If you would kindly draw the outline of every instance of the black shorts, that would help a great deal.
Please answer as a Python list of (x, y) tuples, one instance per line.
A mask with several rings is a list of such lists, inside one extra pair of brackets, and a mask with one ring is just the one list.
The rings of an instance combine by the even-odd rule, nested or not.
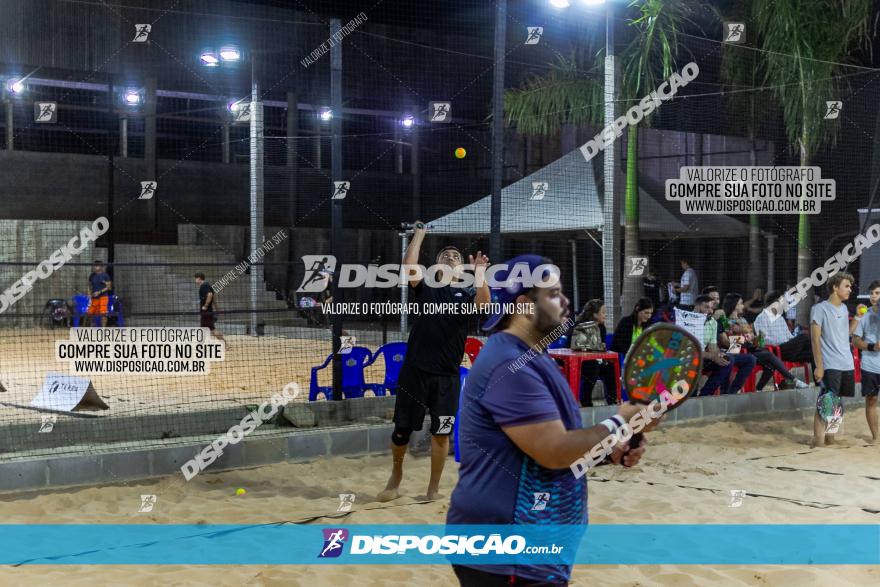
[(842, 371), (830, 369), (826, 369), (821, 382), (825, 388), (832, 390), (839, 396), (844, 397), (855, 397), (855, 383), (854, 370)]
[(452, 433), (458, 408), (460, 389), (460, 377), (456, 375), (439, 375), (428, 373), (405, 363), (400, 370), (395, 404), (394, 421), (398, 427), (416, 431), (422, 429), (426, 411), (431, 417), (431, 435), (448, 435)]
[(861, 393), (863, 397), (877, 396), (880, 391), (880, 374), (874, 373), (863, 370), (861, 372), (862, 377), (861, 382)]
[(215, 316), (213, 311), (201, 311), (200, 318), (200, 326), (204, 328), (208, 328), (214, 331), (215, 321)]

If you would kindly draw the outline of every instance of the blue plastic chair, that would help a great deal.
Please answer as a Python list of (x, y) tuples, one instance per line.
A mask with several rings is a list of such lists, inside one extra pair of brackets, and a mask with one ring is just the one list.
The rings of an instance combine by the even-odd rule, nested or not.
[(116, 295), (111, 295), (110, 298), (108, 308), (108, 316), (116, 315), (117, 321), (115, 326), (120, 327), (124, 327), (124, 321), (122, 303)]
[(454, 454), (456, 462), (460, 462), (459, 435), (460, 418), (463, 399), (463, 391), (465, 383), (469, 370), (464, 367), (460, 367), (460, 391), (459, 404), (454, 429)]
[[(363, 397), (365, 391), (370, 387), (365, 383), (364, 370), (371, 360), (374, 354), (367, 348), (357, 346), (352, 348), (350, 352), (341, 354), (342, 370), (342, 396), (347, 399)], [(318, 371), (327, 367), (333, 358), (332, 352), (322, 364), (311, 368), (311, 373), (309, 393), (309, 401), (317, 401), (318, 395), (323, 394), (326, 400), (332, 398), (332, 386), (318, 386)]]
[(569, 340), (567, 336), (561, 336), (554, 341), (546, 348), (550, 349), (563, 348), (568, 348), (569, 344)]
[(371, 383), (366, 385), (373, 391), (376, 396), (385, 396), (386, 391), (392, 396), (396, 395), (399, 375), (406, 354), (407, 346), (407, 342), (392, 342), (379, 347), (367, 365), (374, 363), (381, 355), (384, 359), (385, 367), (385, 374), (383, 383)]
[[(83, 319), (87, 318), (87, 314), (90, 301), (89, 296), (84, 294), (78, 294), (72, 297), (73, 305), (73, 310), (72, 319), (74, 327), (80, 327)], [(111, 295), (108, 304), (108, 308), (107, 317), (115, 315), (117, 319), (116, 326), (120, 327), (124, 327), (124, 320), (122, 306), (121, 302), (116, 295)], [(100, 326), (100, 316), (94, 316), (92, 319), (92, 326)]]
[(73, 314), (72, 318), (74, 327), (79, 327), (81, 321), (87, 314), (89, 303), (89, 297), (84, 294), (78, 294), (72, 297), (73, 305)]

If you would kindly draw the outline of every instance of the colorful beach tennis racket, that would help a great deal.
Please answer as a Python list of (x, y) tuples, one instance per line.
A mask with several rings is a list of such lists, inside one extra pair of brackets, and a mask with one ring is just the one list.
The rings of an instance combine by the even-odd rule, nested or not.
[(843, 406), (841, 398), (831, 389), (826, 389), (819, 394), (817, 401), (817, 411), (820, 417), (826, 424), (826, 434), (834, 434), (838, 432), (841, 423), (843, 419)]
[[(665, 323), (659, 323), (644, 331), (633, 344), (626, 357), (623, 372), (623, 380), (631, 403), (647, 405), (662, 398), (668, 403), (666, 412), (678, 407), (695, 392), (702, 370), (702, 344), (691, 333), (676, 325)], [(630, 446), (635, 449), (641, 443), (642, 433), (632, 435)], [(671, 392), (677, 387), (679, 392), (676, 396)], [(686, 391), (686, 395), (678, 397)]]

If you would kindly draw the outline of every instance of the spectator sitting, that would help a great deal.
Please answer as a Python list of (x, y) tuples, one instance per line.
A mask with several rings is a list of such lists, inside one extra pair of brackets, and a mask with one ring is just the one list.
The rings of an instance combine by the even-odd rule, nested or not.
[[(790, 331), (784, 319), (772, 319), (769, 311), (763, 311), (756, 318), (754, 322), (754, 330), (760, 340), (762, 336), (765, 344), (779, 346), (782, 361), (810, 363), (814, 370), (815, 366), (812, 350), (810, 336), (806, 333), (795, 335)], [(785, 309), (785, 299), (782, 292), (774, 291), (767, 294), (765, 301), (765, 308), (778, 301)]]
[[(603, 384), (605, 401), (609, 405), (617, 404), (617, 389), (613, 365), (605, 359), (582, 361), (580, 388), (579, 392), (580, 402), (583, 407), (592, 407), (592, 392), (596, 382), (601, 378)], [(575, 324), (587, 322), (596, 322), (603, 342), (606, 338), (607, 331), (605, 323), (606, 314), (604, 302), (600, 299), (594, 299), (587, 302), (580, 314), (576, 317)], [(571, 333), (568, 340), (572, 340)]]
[(646, 276), (643, 281), (644, 296), (650, 300), (653, 308), (658, 309), (660, 308), (661, 296), (663, 285), (656, 277), (650, 269), (649, 269)]
[(797, 316), (797, 307), (796, 309), (797, 302), (792, 294), (787, 293), (794, 287), (790, 284), (786, 284), (785, 291), (785, 301), (787, 304), (787, 308), (785, 311), (785, 319), (790, 331), (795, 332)]
[(730, 336), (742, 337), (743, 341), (742, 346), (764, 367), (756, 388), (761, 391), (770, 380), (774, 371), (781, 373), (785, 380), (784, 387), (806, 388), (807, 384), (797, 378), (785, 368), (784, 363), (775, 355), (766, 348), (757, 345), (752, 326), (741, 316), (744, 306), (742, 295), (737, 293), (728, 293), (723, 300), (722, 317), (719, 322), (721, 329), (720, 339), (722, 347), (729, 346)]
[(758, 286), (754, 291), (751, 298), (744, 301), (744, 311), (743, 315), (749, 323), (753, 323), (757, 317), (763, 310), (764, 294), (764, 290)]
[(712, 317), (716, 320), (720, 320), (723, 314), (721, 307), (721, 299), (719, 289), (715, 286), (708, 286), (702, 290), (702, 294), (707, 295), (710, 297), (713, 304), (713, 312)]
[(626, 355), (634, 342), (649, 325), (655, 307), (652, 300), (647, 297), (638, 300), (631, 315), (625, 316), (618, 322), (614, 332), (610, 350), (624, 356)]
[(703, 373), (709, 377), (697, 395), (701, 396), (713, 394), (723, 382), (728, 381), (733, 367), (731, 363), (720, 350), (717, 343), (717, 322), (711, 317), (712, 305), (709, 295), (697, 295), (694, 312), (706, 316), (702, 326), (703, 364)]

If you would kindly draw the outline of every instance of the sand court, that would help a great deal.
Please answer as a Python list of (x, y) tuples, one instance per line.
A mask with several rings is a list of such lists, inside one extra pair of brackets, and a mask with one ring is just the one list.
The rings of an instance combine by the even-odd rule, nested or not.
[[(847, 411), (843, 432), (833, 448), (809, 449), (810, 420), (772, 420), (667, 426), (650, 435), (647, 457), (633, 471), (603, 466), (589, 473), (590, 521), (599, 524), (877, 524), (880, 519), (880, 446), (869, 445), (862, 408)], [(188, 483), (179, 475), (149, 482), (0, 497), (0, 513), (5, 523), (164, 524), (207, 523), (261, 524), (288, 520), (314, 524), (443, 524), (458, 465), (450, 458), (441, 490), (445, 498), (429, 503), (423, 498), (428, 476), (428, 458), (407, 458), (401, 498), (387, 504), (375, 501), (387, 475), (389, 455), (374, 455), (355, 458), (334, 457), (301, 464), (283, 464), (217, 473), (205, 472)], [(43, 566), (0, 569), (0, 584), (34, 584), (48, 581), (68, 585), (120, 584), (219, 585), (452, 585), (456, 582), (449, 566), (362, 565), (358, 566), (110, 566)], [(575, 567), (572, 585), (646, 585), (874, 585), (880, 578), (880, 569), (864, 566), (793, 566), (612, 565)], [(355, 493), (356, 501), (350, 515), (336, 513), (340, 493)], [(151, 513), (138, 513), (141, 494), (156, 494), (156, 505)], [(732, 489), (745, 492), (740, 506), (730, 507)], [(247, 489), (246, 495), (235, 496), (238, 487)]]
[[(291, 382), (297, 383), (303, 392), (297, 401), (306, 401), (312, 367), (322, 364), (332, 349), (328, 330), (300, 328), (301, 337), (226, 335), (227, 351), (223, 362), (211, 362), (209, 374), (124, 373), (116, 374), (88, 374), (95, 388), (111, 409), (100, 416), (162, 413), (167, 412), (197, 412), (204, 409), (242, 405), (259, 404)], [(0, 392), (0, 403), (28, 405), (39, 390), (47, 373), (73, 374), (72, 363), (55, 359), (55, 342), (69, 340), (69, 330), (35, 328), (6, 331), (0, 339), (0, 381), (7, 392)], [(34, 417), (29, 411), (0, 404), (0, 422), (11, 422)], [(382, 382), (384, 375), (384, 360), (380, 357), (364, 371), (367, 382)], [(328, 368), (319, 372), (318, 385), (331, 386), (332, 371)], [(373, 352), (381, 345), (381, 340), (366, 339), (357, 344), (366, 344)]]

